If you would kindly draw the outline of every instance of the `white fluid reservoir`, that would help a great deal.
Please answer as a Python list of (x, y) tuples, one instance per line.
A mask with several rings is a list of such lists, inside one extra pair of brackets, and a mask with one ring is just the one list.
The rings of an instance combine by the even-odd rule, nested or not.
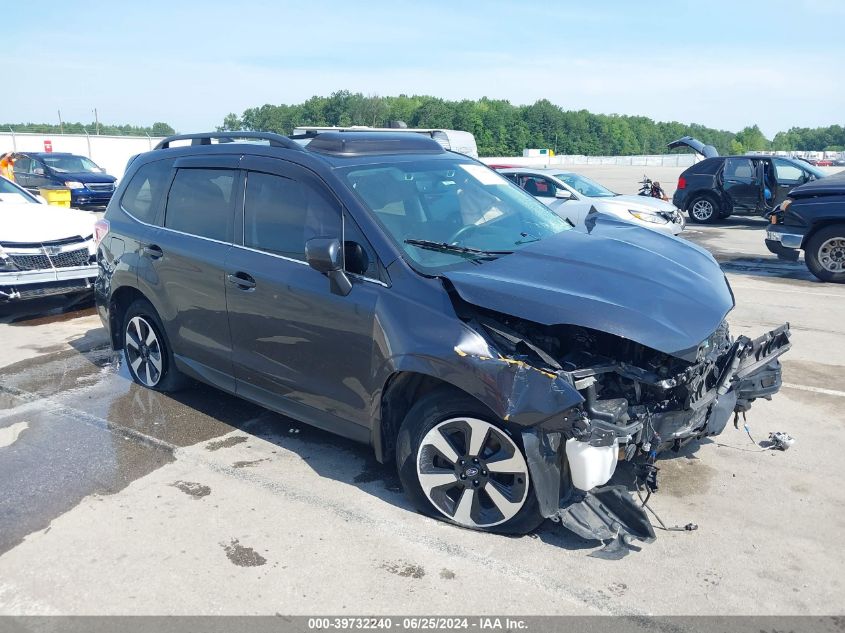
[(569, 463), (573, 485), (580, 490), (588, 491), (597, 486), (605, 484), (612, 476), (615, 470), (618, 459), (618, 439), (614, 440), (610, 446), (598, 447), (591, 446), (588, 442), (571, 438), (566, 441), (566, 455)]

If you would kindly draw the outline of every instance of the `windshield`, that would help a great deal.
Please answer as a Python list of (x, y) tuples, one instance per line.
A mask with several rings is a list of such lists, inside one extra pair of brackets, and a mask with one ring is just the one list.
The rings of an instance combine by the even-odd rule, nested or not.
[(562, 181), (577, 192), (588, 197), (612, 197), (618, 195), (603, 186), (585, 177), (571, 173), (561, 173), (554, 176)]
[(59, 172), (101, 172), (102, 170), (92, 161), (86, 157), (70, 155), (64, 156), (43, 156), (41, 159), (46, 165)]
[(25, 202), (38, 204), (37, 200), (29, 194), (11, 182), (0, 177), (0, 202)]
[(542, 204), (503, 177), (484, 166), (456, 159), (450, 160), (424, 160), (387, 165), (374, 165), (350, 168), (342, 172), (353, 191), (380, 222), (414, 266), (429, 274), (470, 260), (478, 262), (507, 254), (528, 244), (570, 228), (568, 224)]

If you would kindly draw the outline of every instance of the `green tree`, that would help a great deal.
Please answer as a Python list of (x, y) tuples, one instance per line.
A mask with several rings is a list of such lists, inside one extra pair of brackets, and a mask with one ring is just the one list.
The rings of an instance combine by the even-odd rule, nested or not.
[(151, 136), (169, 136), (175, 134), (174, 128), (168, 124), (163, 122), (154, 122), (151, 128)]
[(770, 143), (765, 137), (757, 125), (753, 125), (745, 128), (736, 134), (735, 140), (744, 147), (746, 151), (766, 150), (769, 149)]
[[(666, 153), (668, 143), (688, 134), (715, 147), (722, 154), (768, 149), (785, 150), (818, 150), (845, 146), (845, 130), (839, 124), (823, 128), (794, 128), (777, 134), (770, 143), (757, 125), (747, 126), (738, 133), (674, 121), (656, 122), (647, 117), (595, 114), (585, 110), (567, 111), (543, 98), (531, 105), (515, 106), (507, 101), (488, 99), (451, 101), (427, 95), (369, 96), (340, 89), (327, 97), (314, 96), (300, 104), (266, 105), (245, 110), (240, 117), (231, 113), (224, 118), (222, 128), (272, 131), (287, 134), (298, 126), (346, 126), (350, 125), (385, 126), (391, 121), (403, 121), (411, 127), (462, 129), (474, 133), (481, 156), (504, 155), (520, 155), (525, 148), (553, 148), (558, 154), (617, 155)], [(114, 133), (138, 133), (130, 125)], [(74, 131), (82, 132), (82, 124), (74, 124)]]
[(234, 113), (230, 113), (223, 119), (223, 125), (217, 127), (217, 131), (235, 131), (243, 129), (243, 123), (239, 117)]

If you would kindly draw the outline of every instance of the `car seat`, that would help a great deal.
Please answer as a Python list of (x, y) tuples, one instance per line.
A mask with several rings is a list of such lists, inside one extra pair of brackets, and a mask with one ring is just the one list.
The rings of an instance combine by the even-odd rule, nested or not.
[(533, 178), (528, 178), (525, 182), (523, 188), (526, 192), (533, 196), (538, 196), (539, 192), (536, 180)]

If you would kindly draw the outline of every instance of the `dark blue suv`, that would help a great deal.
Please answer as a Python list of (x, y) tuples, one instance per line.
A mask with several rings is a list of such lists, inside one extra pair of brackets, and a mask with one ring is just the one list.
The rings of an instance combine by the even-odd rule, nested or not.
[(446, 150), (430, 138), (411, 133), (329, 132), (299, 142), (276, 134), (239, 132), (174, 136), (132, 161), (96, 232), (99, 271), (95, 292), (99, 314), (133, 379), (148, 388), (167, 392), (194, 378), (304, 422), (371, 445), (380, 461), (395, 460), (405, 492), (421, 512), (472, 529), (524, 533), (549, 516), (588, 539), (654, 538), (647, 516), (623, 486), (605, 486), (620, 458), (642, 464), (646, 484), (656, 478), (655, 458), (660, 452), (721, 431), (732, 416), (780, 389), (779, 356), (789, 348), (788, 324), (756, 339), (730, 337), (725, 318), (735, 304), (728, 282), (710, 253), (685, 241), (594, 212), (579, 231), (513, 183), (472, 158)]
[(78, 208), (102, 209), (107, 206), (114, 192), (116, 178), (108, 174), (87, 157), (67, 153), (49, 152), (14, 153), (14, 175), (17, 183), (28, 190), (38, 194), (38, 188), (64, 187), (71, 191), (71, 206)]

